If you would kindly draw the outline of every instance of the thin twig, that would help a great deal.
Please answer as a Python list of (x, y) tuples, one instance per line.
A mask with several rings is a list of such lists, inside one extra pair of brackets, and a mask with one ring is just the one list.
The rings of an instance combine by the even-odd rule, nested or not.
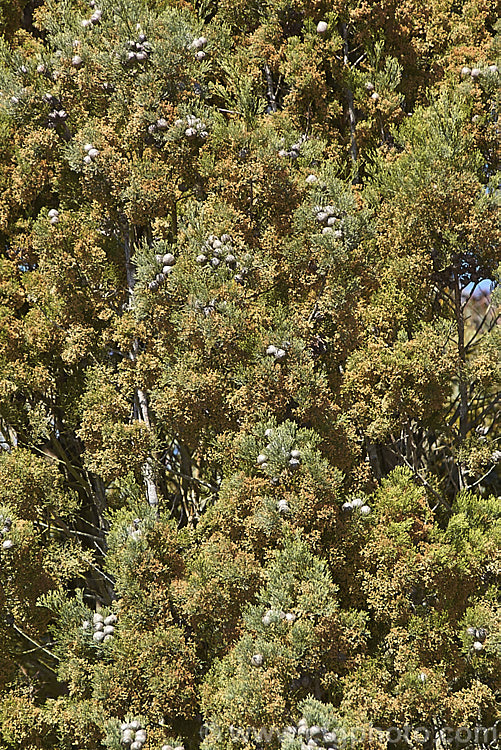
[(449, 505), (429, 483), (412, 465), (403, 454), (402, 458), (405, 464), (410, 468), (413, 473), (415, 477), (426, 489), (430, 491), (437, 500), (439, 504), (441, 504), (451, 513), (451, 508)]
[(465, 490), (469, 490), (474, 487), (481, 483), (487, 476), (489, 476), (496, 467), (494, 464), (485, 474), (473, 483), (465, 486)]
[(168, 472), (187, 480), (191, 482), (195, 482), (201, 485), (206, 487), (216, 493), (219, 492), (219, 488), (214, 486), (207, 482), (198, 478), (188, 475), (180, 471), (176, 471), (176, 470), (170, 467), (165, 467)]
[(235, 114), (243, 117), (244, 116), (243, 113), (235, 110), (226, 109), (222, 108), (217, 108), (217, 111), (227, 114)]
[(55, 660), (60, 661), (60, 658), (55, 654), (44, 647), (28, 635), (22, 630), (13, 622), (12, 626), (14, 630), (27, 640), (34, 645), (37, 649), (42, 651)]

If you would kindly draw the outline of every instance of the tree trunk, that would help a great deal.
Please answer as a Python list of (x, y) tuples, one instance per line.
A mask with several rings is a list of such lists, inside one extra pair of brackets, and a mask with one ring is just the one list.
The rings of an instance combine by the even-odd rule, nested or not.
[[(466, 360), (464, 315), (463, 314), (461, 290), (458, 271), (454, 270), (453, 274), (454, 284), (453, 295), (454, 293), (454, 303), (457, 332), (458, 375), (459, 405), (459, 443), (462, 443), (466, 438), (468, 430), (468, 408), (469, 404), (468, 395), (468, 385), (465, 374)], [(464, 484), (464, 479), (461, 465), (458, 462), (458, 472), (459, 488), (463, 490)]]
[[(158, 492), (155, 480), (154, 463), (153, 457), (149, 456), (143, 466), (142, 471), (146, 489), (146, 493), (148, 504), (153, 507), (158, 507)], [(135, 281), (134, 267), (131, 261), (131, 251), (130, 228), (126, 226), (123, 233), (124, 237), (124, 248), (127, 280), (129, 291), (129, 305), (133, 300)], [(151, 422), (148, 404), (147, 391), (137, 387), (135, 395), (139, 409), (138, 413), (141, 421), (151, 430)], [(135, 339), (132, 346), (132, 350), (129, 355), (132, 362), (136, 361), (139, 348), (139, 341)]]
[(468, 430), (468, 385), (465, 376), (466, 355), (465, 342), (465, 330), (461, 291), (458, 273), (454, 271), (454, 301), (458, 340), (457, 341), (458, 365), (458, 377), (460, 401), (459, 410), (459, 432), (461, 441), (465, 440)]

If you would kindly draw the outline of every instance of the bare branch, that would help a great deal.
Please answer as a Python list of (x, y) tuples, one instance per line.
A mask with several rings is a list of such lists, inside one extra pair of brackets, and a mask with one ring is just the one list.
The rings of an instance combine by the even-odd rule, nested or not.
[(264, 69), (267, 85), (267, 95), (269, 102), (271, 108), (274, 113), (278, 109), (276, 101), (276, 97), (273, 84), (273, 80), (270, 68), (269, 68), (268, 64), (265, 64)]

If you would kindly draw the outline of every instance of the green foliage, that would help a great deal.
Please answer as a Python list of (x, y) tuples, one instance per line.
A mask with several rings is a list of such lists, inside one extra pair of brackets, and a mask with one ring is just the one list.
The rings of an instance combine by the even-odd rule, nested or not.
[[(499, 28), (492, 5), (482, 0), (463, 3), (311, 3), (144, 0), (41, 1), (36, 7), (0, 3), (0, 441), (0, 750), (125, 748), (123, 723), (139, 722), (147, 737), (130, 750), (246, 748), (315, 749), (314, 739), (295, 733), (299, 722), (347, 735), (350, 747), (386, 748), (391, 728), (411, 727), (408, 744), (420, 746), (416, 726), (431, 730), (430, 746), (460, 750), (461, 742), (445, 737), (447, 727), (492, 726), (498, 717), (501, 666), (500, 609), (499, 267)], [(349, 735), (354, 727), (382, 730), (367, 740)]]
[[(54, 464), (49, 460), (24, 449), (19, 449), (14, 453), (4, 451), (0, 458), (0, 503), (7, 504), (24, 518), (29, 519), (49, 516), (53, 513), (65, 516), (71, 515), (75, 510), (76, 504), (74, 494), (63, 486), (62, 478)], [(39, 454), (44, 454), (40, 449)]]

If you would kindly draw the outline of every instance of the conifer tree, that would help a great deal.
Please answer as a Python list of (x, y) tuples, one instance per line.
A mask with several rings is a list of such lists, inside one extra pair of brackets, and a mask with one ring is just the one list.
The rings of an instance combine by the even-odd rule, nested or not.
[(480, 0), (425, 5), (412, 2), (312, 3), (140, 0), (43, 0), (35, 4), (0, 2), (0, 640), (0, 750), (142, 750), (217, 750), (423, 747), (427, 750), (493, 747), (501, 687), (499, 351), (499, 32), (493, 6)]

